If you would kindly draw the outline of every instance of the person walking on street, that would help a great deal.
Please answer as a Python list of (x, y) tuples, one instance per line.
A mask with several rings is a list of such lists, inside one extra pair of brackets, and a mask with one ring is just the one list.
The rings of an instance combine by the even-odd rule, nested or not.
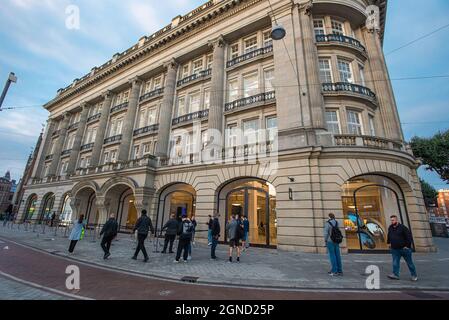
[(247, 248), (249, 248), (249, 221), (247, 216), (244, 216), (243, 219), (243, 232), (242, 247), (243, 251), (246, 251)]
[(400, 272), (400, 264), (401, 258), (404, 258), (411, 274), (411, 281), (418, 281), (417, 271), (412, 258), (412, 238), (410, 230), (405, 226), (398, 221), (398, 218), (395, 214), (390, 217), (391, 224), (388, 230), (388, 235), (387, 242), (391, 248), (391, 252), (393, 260), (393, 273), (387, 277), (393, 280), (399, 280)]
[(221, 216), (217, 213), (212, 221), (211, 232), (212, 239), (211, 248), (211, 258), (212, 260), (216, 260), (217, 259), (216, 254), (216, 247), (217, 249), (218, 242), (220, 235), (221, 230), (220, 229), (219, 217)]
[(193, 226), (193, 228), (191, 240), (188, 247), (188, 260), (191, 260), (192, 258), (192, 246), (196, 243), (194, 242), (195, 238), (195, 234), (197, 223), (195, 216), (196, 215), (192, 215), (190, 219), (191, 222)]
[(183, 261), (186, 262), (188, 261), (188, 257), (189, 245), (191, 241), (192, 237), (193, 229), (194, 228), (192, 222), (187, 218), (187, 214), (183, 213), (185, 214), (182, 214), (182, 221), (179, 225), (178, 229), (179, 239), (176, 257), (174, 262), (179, 262), (179, 261), (181, 257), (181, 253), (183, 252)]
[(11, 219), (12, 214), (13, 210), (13, 206), (11, 203), (7, 208), (4, 213), (5, 213), (4, 217), (3, 226), (7, 226), (6, 225)]
[(335, 276), (342, 276), (343, 274), (341, 256), (340, 250), (340, 246), (339, 246), (343, 239), (343, 237), (338, 225), (338, 221), (335, 219), (335, 215), (333, 213), (329, 213), (329, 220), (325, 223), (324, 228), (324, 237), (331, 265), (331, 270), (328, 275)]
[(115, 218), (115, 214), (111, 214), (108, 221), (104, 224), (100, 233), (100, 237), (102, 234), (103, 236), (101, 243), (101, 246), (104, 252), (104, 259), (106, 259), (111, 255), (110, 253), (110, 249), (112, 241), (117, 235), (118, 231), (118, 224)]
[(239, 234), (240, 230), (239, 229), (241, 228), (239, 220), (239, 215), (235, 215), (235, 216), (236, 217), (232, 216), (232, 219), (227, 226), (227, 232), (230, 240), (229, 241), (229, 261), (231, 264), (233, 259), (232, 252), (233, 254), (233, 249), (236, 248), (237, 252), (237, 262), (240, 262), (240, 253)]
[(133, 229), (133, 233), (137, 232), (137, 239), (138, 243), (133, 257), (132, 258), (133, 260), (137, 260), (138, 255), (141, 250), (144, 257), (144, 262), (148, 262), (149, 258), (145, 247), (144, 242), (147, 237), (149, 232), (154, 233), (154, 230), (151, 219), (147, 215), (147, 211), (142, 209), (141, 216), (137, 221)]
[(162, 228), (162, 231), (166, 230), (165, 237), (164, 246), (162, 252), (164, 254), (165, 254), (168, 246), (168, 244), (170, 244), (169, 249), (169, 253), (174, 253), (173, 250), (173, 244), (175, 240), (178, 230), (178, 220), (176, 219), (174, 214), (172, 214), (169, 219)]
[(51, 217), (50, 226), (51, 227), (53, 227), (54, 221), (56, 217), (56, 213), (54, 211)]
[(207, 223), (208, 227), (208, 246), (211, 246), (212, 244), (212, 228), (214, 219), (213, 219), (211, 215), (208, 215), (209, 219)]
[(68, 251), (71, 255), (73, 253), (76, 245), (78, 241), (83, 239), (84, 235), (85, 226), (84, 215), (80, 215), (79, 219), (78, 220), (75, 224), (73, 228), (69, 237), (70, 243)]

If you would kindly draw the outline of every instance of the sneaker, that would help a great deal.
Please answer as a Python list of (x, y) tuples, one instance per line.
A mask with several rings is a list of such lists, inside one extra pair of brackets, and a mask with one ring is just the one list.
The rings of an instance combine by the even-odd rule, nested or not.
[(104, 255), (104, 258), (105, 260), (109, 258), (108, 257), (112, 254), (108, 253)]
[(169, 254), (174, 254), (175, 252), (174, 251), (170, 251)]
[(166, 254), (168, 252), (164, 251), (161, 251), (161, 254)]
[(232, 257), (229, 257), (228, 263), (232, 263)]
[(137, 258), (138, 257), (134, 256), (130, 259), (137, 260)]
[(143, 262), (146, 263), (150, 260), (149, 259), (148, 257), (144, 259)]
[(337, 272), (337, 276), (343, 276), (343, 272)]
[(333, 277), (339, 275), (337, 273), (329, 272), (328, 275)]
[(188, 261), (192, 260), (192, 257), (191, 256), (188, 256), (187, 260), (190, 260)]
[(417, 282), (418, 281), (418, 277), (417, 276), (413, 276), (412, 278), (411, 276), (411, 281), (413, 282)]
[(391, 275), (388, 275), (388, 278), (392, 280), (399, 280), (401, 279), (397, 276), (393, 274), (389, 274)]
[(240, 257), (237, 257), (237, 261), (239, 264), (240, 260)]
[(209, 241), (208, 246), (211, 246), (213, 244), (210, 242)]
[(179, 263), (181, 261), (177, 260), (174, 260), (173, 263)]
[(189, 261), (187, 260), (183, 260), (184, 263), (187, 263)]

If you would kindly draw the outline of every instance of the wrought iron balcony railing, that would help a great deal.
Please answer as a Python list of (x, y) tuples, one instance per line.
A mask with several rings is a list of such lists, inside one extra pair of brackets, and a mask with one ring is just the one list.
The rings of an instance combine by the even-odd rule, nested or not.
[(88, 149), (92, 149), (94, 147), (94, 143), (89, 143), (81, 146), (81, 151), (88, 150)]
[(68, 150), (64, 150), (61, 152), (61, 156), (69, 155), (71, 153), (72, 149), (66, 149)]
[(273, 51), (273, 45), (270, 45), (265, 47), (251, 51), (228, 61), (226, 65), (227, 65), (228, 68), (232, 67), (242, 62), (253, 58), (259, 56), (269, 53)]
[(53, 158), (53, 154), (49, 154), (51, 155), (47, 155), (45, 158), (46, 161), (54, 159)]
[(208, 117), (209, 113), (209, 111), (207, 108), (206, 110), (202, 110), (184, 115), (181, 116), (173, 119), (172, 121), (172, 125), (177, 125), (183, 123), (184, 123), (198, 119), (202, 119)]
[(104, 140), (104, 144), (105, 144), (121, 141), (122, 137), (122, 134), (120, 134), (118, 135), (112, 136), (105, 139)]
[(127, 108), (128, 106), (128, 102), (127, 102), (120, 104), (113, 107), (112, 107), (110, 112), (113, 113), (120, 111)]
[(178, 81), (177, 80), (177, 85), (178, 87), (186, 84), (195, 80), (202, 78), (204, 78), (211, 75), (212, 71), (213, 70), (209, 68), (209, 69), (204, 70), (197, 73), (193, 74)]
[(337, 82), (339, 83), (324, 83), (322, 84), (322, 88), (323, 92), (331, 92), (329, 93), (336, 92), (348, 92), (358, 94), (369, 97), (369, 98), (376, 99), (376, 94), (373, 92), (368, 88), (360, 85), (349, 83), (341, 82)]
[(316, 42), (319, 43), (337, 42), (346, 44), (356, 48), (364, 52), (366, 52), (366, 48), (363, 46), (359, 40), (347, 36), (336, 34), (330, 34), (326, 35), (316, 35)]
[(158, 131), (159, 125), (160, 124), (155, 124), (148, 126), (144, 127), (134, 130), (134, 131), (133, 135), (135, 136), (147, 133), (154, 133)]
[(79, 123), (80, 122), (75, 122), (77, 123), (74, 123), (70, 125), (69, 126), (67, 130), (72, 130), (78, 127)]
[(142, 102), (149, 99), (160, 95), (164, 92), (164, 88), (160, 88), (153, 90), (144, 94), (139, 98), (139, 102)]
[(59, 129), (57, 130), (55, 130), (52, 134), (53, 137), (59, 135), (61, 130)]
[(235, 109), (247, 106), (256, 103), (270, 101), (275, 99), (275, 91), (271, 91), (269, 92), (263, 93), (248, 97), (236, 100), (225, 104), (225, 112), (234, 110)]
[(100, 118), (101, 117), (101, 113), (97, 113), (97, 114), (90, 116), (87, 120), (87, 122), (91, 122), (96, 120)]

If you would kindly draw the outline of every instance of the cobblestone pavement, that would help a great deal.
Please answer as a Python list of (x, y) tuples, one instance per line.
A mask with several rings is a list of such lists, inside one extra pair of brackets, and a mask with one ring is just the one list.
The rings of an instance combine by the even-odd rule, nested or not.
[[(345, 277), (328, 277), (329, 264), (326, 255), (291, 252), (270, 249), (250, 248), (242, 256), (241, 263), (227, 263), (227, 246), (220, 244), (217, 250), (218, 261), (209, 260), (210, 250), (206, 245), (197, 243), (193, 249), (193, 259), (187, 263), (173, 264), (174, 255), (155, 253), (155, 241), (146, 241), (147, 250), (150, 255), (150, 262), (146, 264), (141, 261), (130, 260), (136, 245), (130, 235), (120, 234), (111, 249), (112, 256), (107, 260), (103, 260), (99, 239), (88, 233), (85, 239), (79, 242), (73, 255), (68, 258), (101, 266), (147, 275), (162, 279), (180, 280), (184, 276), (198, 277), (197, 283), (262, 287), (314, 289), (365, 289), (366, 276), (365, 271), (368, 265), (377, 265), (381, 272), (381, 290), (405, 290), (409, 289), (426, 290), (449, 290), (449, 275), (447, 268), (449, 260), (449, 239), (434, 239), (439, 249), (438, 253), (420, 254), (414, 255), (420, 279), (417, 283), (410, 282), (406, 264), (402, 262), (402, 281), (390, 281), (386, 277), (391, 271), (391, 256), (384, 254), (351, 254), (343, 256)], [(0, 227), (0, 247), (2, 238), (11, 240), (44, 250), (58, 256), (67, 257), (68, 239), (64, 237), (61, 230), (56, 234), (48, 229), (43, 233), (40, 227), (34, 232)]]
[(11, 280), (4, 278), (0, 276), (0, 300), (62, 300), (68, 298), (42, 290)]

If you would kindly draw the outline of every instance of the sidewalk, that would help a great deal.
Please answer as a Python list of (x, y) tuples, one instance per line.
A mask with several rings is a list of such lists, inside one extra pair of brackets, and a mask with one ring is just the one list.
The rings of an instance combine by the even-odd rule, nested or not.
[[(242, 254), (241, 263), (227, 263), (227, 245), (220, 245), (217, 249), (218, 261), (210, 261), (210, 248), (202, 244), (196, 244), (193, 249), (193, 259), (187, 263), (173, 263), (174, 255), (154, 253), (155, 243), (151, 241), (145, 242), (150, 258), (149, 263), (142, 263), (142, 256), (136, 261), (131, 259), (136, 244), (129, 235), (120, 234), (111, 249), (112, 256), (106, 261), (102, 259), (103, 253), (100, 247), (100, 240), (88, 234), (86, 238), (78, 243), (74, 253), (69, 258), (88, 263), (159, 278), (179, 281), (186, 276), (198, 278), (196, 283), (260, 287), (311, 289), (365, 289), (365, 268), (370, 265), (378, 266), (381, 272), (380, 285), (382, 290), (449, 290), (449, 239), (436, 238), (435, 242), (439, 250), (438, 253), (422, 254), (415, 254), (414, 257), (420, 279), (417, 283), (410, 282), (408, 269), (403, 261), (401, 266), (402, 281), (389, 281), (386, 276), (391, 272), (391, 256), (383, 254), (351, 254), (343, 256), (344, 277), (331, 277), (327, 274), (329, 263), (326, 255), (279, 251), (271, 249), (251, 248)], [(62, 232), (54, 236), (54, 232), (47, 229), (45, 235), (40, 228), (36, 228), (36, 232), (21, 230), (6, 228), (0, 225), (0, 249), (2, 237), (64, 257), (68, 257), (67, 250), (69, 242)], [(162, 240), (159, 243), (161, 251)]]

